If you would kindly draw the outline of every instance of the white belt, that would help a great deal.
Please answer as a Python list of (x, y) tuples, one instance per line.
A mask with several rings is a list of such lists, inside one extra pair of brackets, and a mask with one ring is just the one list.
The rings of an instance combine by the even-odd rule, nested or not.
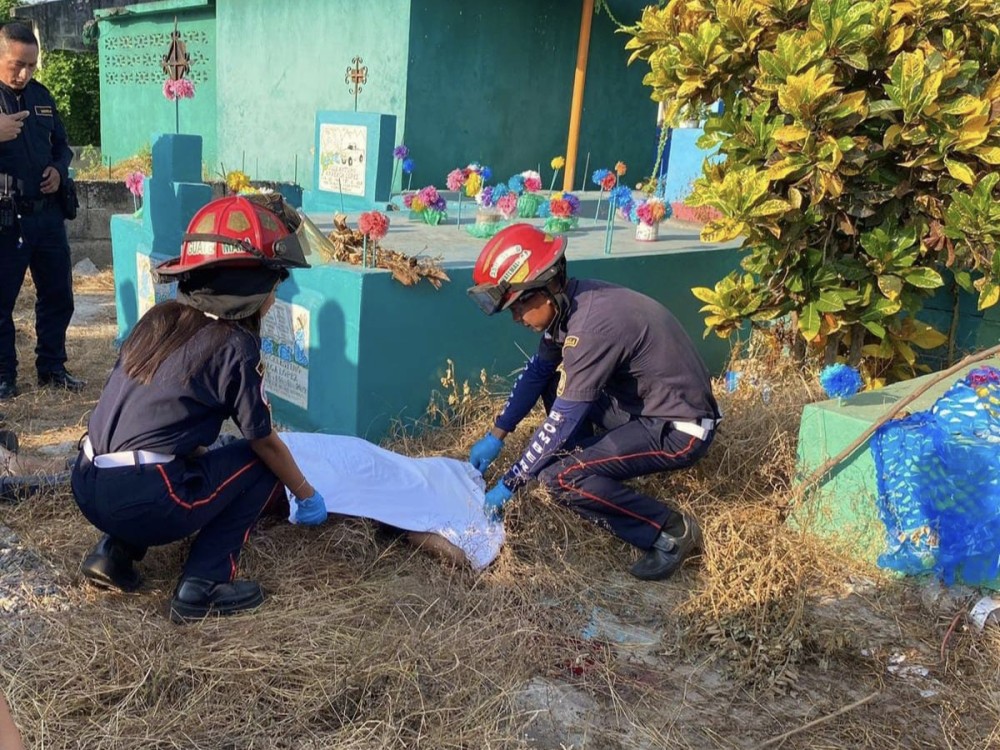
[(83, 452), (93, 465), (99, 468), (109, 468), (167, 463), (174, 460), (175, 456), (171, 454), (164, 454), (145, 450), (127, 451), (95, 455), (89, 437), (83, 442)]
[(706, 418), (696, 422), (672, 421), (671, 425), (673, 429), (692, 436), (703, 441), (708, 437), (717, 424), (717, 420)]

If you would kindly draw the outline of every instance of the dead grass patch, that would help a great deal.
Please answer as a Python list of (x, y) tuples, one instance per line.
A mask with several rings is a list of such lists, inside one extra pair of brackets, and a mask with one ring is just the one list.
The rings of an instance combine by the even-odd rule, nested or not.
[[(261, 581), (271, 596), (258, 614), (180, 628), (168, 622), (164, 610), (186, 549), (183, 543), (152, 550), (141, 566), (147, 585), (136, 595), (108, 595), (82, 586), (75, 576), (79, 560), (98, 534), (81, 518), (68, 491), (53, 492), (16, 506), (0, 505), (0, 519), (44, 557), (67, 592), (64, 610), (38, 609), (0, 625), (0, 683), (30, 746), (53, 748), (499, 748), (527, 746), (524, 729), (545, 706), (525, 707), (522, 688), (532, 680), (562, 685), (590, 701), (581, 748), (745, 748), (819, 720), (780, 744), (786, 748), (988, 748), (1000, 741), (1000, 640), (956, 629), (941, 657), (941, 642), (957, 610), (955, 603), (928, 603), (910, 581), (893, 581), (832, 553), (824, 543), (784, 525), (801, 407), (817, 395), (812, 383), (772, 354), (759, 351), (739, 365), (759, 383), (728, 395), (719, 385), (726, 419), (712, 452), (694, 471), (639, 480), (645, 489), (699, 516), (706, 534), (706, 554), (667, 584), (643, 584), (626, 575), (635, 551), (557, 507), (539, 489), (521, 494), (507, 513), (508, 543), (494, 566), (481, 575), (443, 565), (362, 519), (338, 519), (319, 529), (297, 529), (276, 520), (264, 520), (242, 559), (244, 573)], [(29, 451), (79, 437), (114, 357), (112, 320), (71, 331), (71, 369), (91, 382), (84, 394), (60, 396), (30, 390), (4, 409)], [(445, 383), (435, 432), (396, 437), (392, 447), (412, 455), (462, 455), (483, 432), (501, 401)], [(598, 609), (631, 627), (660, 634), (647, 650), (583, 635)], [(32, 347), (29, 289), (17, 315), (23, 371)], [(886, 671), (898, 654), (930, 670), (926, 680), (905, 680)], [(842, 715), (834, 712), (874, 692), (877, 697)], [(772, 395), (765, 403), (760, 384), (766, 377)], [(515, 440), (499, 463), (514, 458)], [(109, 292), (97, 278), (92, 293)]]

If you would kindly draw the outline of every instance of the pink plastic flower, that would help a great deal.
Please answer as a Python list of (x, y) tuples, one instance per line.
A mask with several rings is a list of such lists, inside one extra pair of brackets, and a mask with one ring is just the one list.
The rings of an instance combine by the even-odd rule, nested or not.
[(171, 101), (182, 99), (193, 98), (195, 93), (194, 83), (188, 79), (171, 80), (169, 79), (164, 82), (163, 91), (164, 97)]
[(382, 239), (387, 233), (389, 226), (389, 220), (383, 213), (376, 211), (362, 213), (359, 218), (358, 225), (361, 232), (375, 240)]
[(403, 204), (407, 209), (411, 208), (413, 200), (414, 200), (415, 194), (411, 193), (408, 193), (403, 196)]
[(140, 171), (133, 171), (126, 176), (125, 183), (126, 186), (132, 195), (136, 197), (142, 197), (143, 195), (145, 175)]
[(438, 200), (439, 196), (438, 192), (434, 186), (426, 186), (419, 191), (417, 195), (425, 206), (429, 206), (436, 203)]
[(601, 179), (601, 188), (604, 190), (610, 190), (616, 186), (617, 182), (617, 176), (613, 172), (609, 172)]
[(517, 209), (518, 196), (512, 193), (507, 193), (497, 200), (496, 206), (505, 218), (509, 219), (516, 213)]
[(540, 177), (537, 176), (537, 172), (532, 175), (524, 175), (524, 185), (527, 192), (537, 192), (541, 190), (542, 184)]
[(464, 170), (460, 169), (454, 169), (447, 175), (446, 182), (447, 188), (452, 191), (458, 191), (463, 187), (466, 177)]

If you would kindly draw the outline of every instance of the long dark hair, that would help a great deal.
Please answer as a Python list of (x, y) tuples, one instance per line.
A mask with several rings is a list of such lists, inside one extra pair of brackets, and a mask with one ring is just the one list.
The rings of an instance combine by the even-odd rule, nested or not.
[(121, 353), (121, 365), (128, 377), (144, 384), (149, 384), (164, 361), (203, 329), (210, 328), (208, 335), (212, 337), (203, 349), (205, 356), (202, 360), (190, 362), (187, 371), (182, 375), (185, 381), (191, 377), (209, 355), (219, 348), (234, 328), (242, 328), (259, 337), (261, 321), (260, 311), (238, 321), (215, 319), (192, 307), (180, 303), (175, 300), (168, 300), (155, 305), (141, 318), (122, 346)]

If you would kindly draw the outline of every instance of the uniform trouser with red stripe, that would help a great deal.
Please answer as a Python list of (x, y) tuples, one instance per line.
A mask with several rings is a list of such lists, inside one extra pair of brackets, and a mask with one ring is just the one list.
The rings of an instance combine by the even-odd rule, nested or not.
[(283, 490), (279, 479), (256, 457), (247, 440), (239, 440), (195, 458), (180, 458), (168, 463), (98, 469), (81, 453), (72, 474), (73, 492), (82, 513), (95, 526), (122, 544), (134, 559), (141, 559), (147, 548), (177, 541), (197, 532), (184, 567), (184, 574), (214, 581), (229, 581), (235, 576), (240, 552), (262, 509), (272, 495)]
[(629, 416), (605, 400), (595, 405), (589, 416), (600, 434), (584, 439), (577, 450), (559, 456), (538, 474), (538, 479), (557, 501), (641, 549), (649, 549), (662, 529), (678, 513), (658, 500), (628, 487), (624, 482), (635, 477), (688, 467), (704, 455), (712, 441), (711, 434), (703, 441), (674, 429), (666, 419)]

